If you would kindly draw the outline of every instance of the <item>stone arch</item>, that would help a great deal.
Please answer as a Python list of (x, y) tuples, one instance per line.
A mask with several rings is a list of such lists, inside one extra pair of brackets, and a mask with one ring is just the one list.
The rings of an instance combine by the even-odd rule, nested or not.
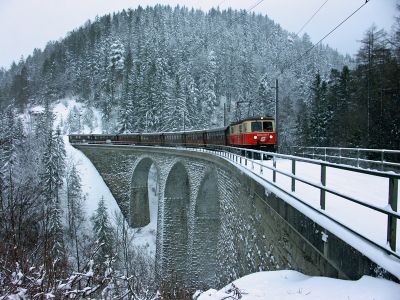
[(193, 245), (193, 256), (192, 260), (193, 264), (193, 272), (196, 278), (197, 284), (202, 288), (208, 288), (215, 285), (217, 281), (217, 265), (218, 243), (218, 237), (220, 230), (221, 223), (220, 218), (220, 206), (217, 176), (215, 170), (213, 170), (206, 173), (201, 182), (196, 200), (194, 220)]
[(136, 228), (142, 227), (148, 225), (150, 222), (149, 195), (148, 192), (148, 180), (150, 169), (154, 162), (151, 158), (145, 157), (138, 162), (135, 167), (132, 174), (132, 178), (129, 211), (130, 209), (129, 223), (131, 227)]
[(177, 162), (171, 169), (167, 177), (164, 192), (164, 239), (163, 243), (166, 275), (170, 277), (174, 281), (184, 283), (188, 270), (187, 262), (188, 250), (188, 226), (190, 199), (190, 187), (188, 173), (182, 162)]

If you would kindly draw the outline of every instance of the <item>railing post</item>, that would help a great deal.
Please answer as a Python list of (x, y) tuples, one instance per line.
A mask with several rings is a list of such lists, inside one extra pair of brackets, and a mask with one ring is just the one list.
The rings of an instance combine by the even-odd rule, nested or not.
[[(292, 163), (292, 175), (295, 176), (296, 172), (296, 162), (293, 158)], [(296, 178), (292, 177), (291, 182), (291, 188), (292, 192), (295, 192), (295, 179)]]
[(359, 167), (360, 152), (360, 149), (357, 149), (357, 167)]
[[(398, 179), (394, 178), (395, 177), (390, 177), (389, 180), (389, 204), (392, 210), (395, 212), (397, 211), (398, 201)], [(390, 216), (389, 214), (388, 218), (387, 239), (391, 249), (396, 252), (396, 228), (397, 218), (394, 216)]]
[(276, 160), (274, 155), (273, 158), (273, 168), (274, 166), (273, 175), (273, 182), (276, 182), (276, 170), (275, 172), (276, 164)]
[[(321, 165), (321, 183), (324, 188), (326, 185), (326, 165)], [(320, 205), (321, 209), (325, 210), (325, 201), (326, 193), (324, 189), (321, 189), (320, 192)]]
[(381, 169), (383, 172), (384, 168), (384, 150), (382, 150), (381, 153)]

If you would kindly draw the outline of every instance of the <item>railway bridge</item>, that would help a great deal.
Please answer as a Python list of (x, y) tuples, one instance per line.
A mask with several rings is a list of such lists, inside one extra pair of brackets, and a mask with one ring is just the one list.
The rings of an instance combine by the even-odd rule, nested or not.
[[(264, 270), (294, 269), (309, 275), (317, 275), (348, 279), (357, 279), (364, 275), (380, 275), (398, 281), (400, 277), (400, 262), (396, 248), (396, 222), (399, 214), (395, 212), (387, 215), (391, 228), (387, 228), (390, 236), (394, 234), (394, 250), (389, 247), (378, 247), (352, 230), (336, 223), (328, 216), (300, 201), (292, 194), (283, 192), (274, 184), (277, 174), (275, 158), (264, 171), (265, 160), (256, 167), (257, 162), (232, 152), (199, 150), (180, 148), (110, 145), (75, 144), (94, 164), (113, 194), (131, 227), (142, 227), (150, 222), (148, 184), (148, 176), (152, 165), (157, 169), (158, 197), (156, 268), (158, 276), (165, 280), (175, 280), (189, 287), (220, 287), (237, 278), (252, 272)], [(397, 187), (398, 177), (394, 176), (392, 190), (397, 201)], [(292, 192), (300, 178), (292, 177), (291, 182)], [(265, 180), (260, 174), (271, 172), (271, 181)], [(321, 198), (325, 191), (323, 182), (315, 186), (321, 188)], [(349, 243), (349, 236), (360, 242), (356, 245)], [(292, 163), (291, 174), (295, 174), (295, 164)], [(286, 175), (284, 171), (277, 175)]]

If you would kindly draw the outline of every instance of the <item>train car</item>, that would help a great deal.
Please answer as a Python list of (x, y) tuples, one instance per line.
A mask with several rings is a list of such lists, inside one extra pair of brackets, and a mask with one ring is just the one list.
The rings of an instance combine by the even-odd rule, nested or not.
[(140, 140), (139, 144), (142, 145), (164, 145), (164, 134), (160, 133), (144, 133), (140, 135)]
[(141, 135), (138, 133), (133, 133), (131, 134), (119, 134), (117, 138), (118, 144), (133, 145), (142, 143), (141, 142)]
[(266, 116), (264, 117), (254, 117), (241, 120), (230, 125), (227, 134), (227, 143), (232, 146), (248, 148), (269, 151), (276, 151), (276, 129), (275, 121), (273, 117)]
[(119, 140), (117, 135), (106, 134), (108, 135), (100, 134), (71, 134), (73, 135), (69, 135), (69, 141), (75, 143), (89, 143), (93, 144), (110, 143), (114, 143)]
[(183, 132), (165, 132), (167, 133), (163, 133), (164, 141), (164, 145), (167, 146), (181, 146), (185, 144), (185, 136)]
[(224, 127), (224, 128), (215, 129), (211, 130), (207, 130), (205, 133), (205, 144), (208, 145), (228, 145), (227, 134), (228, 127)]
[(190, 147), (194, 147), (203, 146), (206, 144), (206, 135), (207, 131), (205, 130), (200, 130), (196, 131), (191, 131), (185, 132), (185, 142), (186, 146)]

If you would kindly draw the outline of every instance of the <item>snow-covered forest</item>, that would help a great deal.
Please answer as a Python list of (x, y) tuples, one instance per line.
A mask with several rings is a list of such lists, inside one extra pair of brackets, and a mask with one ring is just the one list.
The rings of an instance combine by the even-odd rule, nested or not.
[[(280, 75), (281, 87), (281, 97), (284, 106), (297, 112), (300, 101), (305, 101), (311, 97), (310, 84), (318, 71), (326, 77), (332, 68), (341, 68), (350, 61), (329, 47), (319, 46), (301, 63), (291, 64), (292, 60), (312, 46), (308, 35), (298, 37), (286, 31), (267, 17), (243, 11), (226, 10), (222, 11), (213, 9), (207, 13), (180, 7), (156, 6), (124, 11), (116, 14), (100, 17), (73, 31), (63, 40), (49, 43), (43, 51), (36, 49), (32, 55), (0, 73), (0, 90), (3, 108), (14, 99), (21, 110), (32, 104), (41, 104), (71, 95), (79, 96), (80, 100), (101, 110), (105, 132), (173, 131), (182, 129), (184, 121), (186, 129), (198, 129), (223, 126), (224, 103), (228, 121), (251, 115), (274, 115), (274, 80)], [(286, 119), (293, 125), (292, 117)]]
[[(275, 79), (279, 78), (279, 90), (282, 146), (297, 144), (356, 146), (386, 148), (398, 148), (400, 127), (398, 97), (399, 25), (397, 20), (394, 32), (389, 34), (371, 26), (360, 44), (360, 52), (354, 61), (321, 44), (309, 51), (312, 45), (306, 33), (301, 38), (286, 31), (267, 17), (243, 11), (213, 9), (207, 13), (180, 7), (156, 6), (125, 11), (100, 17), (73, 31), (63, 40), (49, 43), (44, 50), (35, 49), (32, 55), (11, 66), (10, 70), (0, 70), (0, 104), (3, 109), (13, 102), (21, 111), (34, 104), (41, 104), (68, 96), (76, 96), (87, 105), (101, 110), (104, 132), (172, 131), (185, 129), (199, 129), (223, 126), (224, 113), (228, 122), (251, 115), (274, 115)], [(349, 128), (344, 133), (340, 128)]]
[(0, 241), (0, 299), (44, 299), (57, 298), (79, 299), (83, 297), (99, 297), (108, 298), (125, 295), (135, 299), (150, 299), (156, 293), (154, 259), (145, 248), (132, 243), (135, 233), (131, 230), (120, 212), (109, 211), (103, 198), (97, 199), (98, 205), (90, 215), (86, 201), (87, 196), (82, 189), (82, 179), (78, 169), (78, 163), (72, 156), (66, 156), (64, 141), (61, 128), (57, 126), (60, 120), (55, 120), (55, 114), (46, 105), (43, 111), (32, 116), (22, 115), (18, 118), (12, 109), (7, 109), (2, 115), (1, 122), (3, 138), (0, 149)]
[[(228, 121), (253, 115), (274, 115), (275, 79), (279, 78), (279, 90), (282, 149), (294, 145), (333, 146), (359, 146), (371, 148), (400, 148), (400, 20), (395, 21), (394, 32), (388, 33), (373, 27), (367, 31), (355, 60), (345, 57), (326, 46), (319, 45), (306, 55), (302, 56), (312, 45), (307, 35), (300, 37), (286, 31), (267, 17), (241, 11), (213, 9), (207, 13), (180, 7), (157, 6), (124, 11), (100, 17), (73, 31), (63, 40), (49, 43), (44, 50), (35, 49), (32, 55), (15, 64), (8, 70), (0, 70), (0, 297), (52, 298), (111, 297), (137, 299), (152, 299), (157, 289), (152, 259), (131, 243), (132, 237), (122, 216), (115, 216), (116, 224), (110, 224), (103, 200), (91, 217), (83, 210), (85, 199), (75, 162), (66, 158), (62, 134), (92, 132), (101, 126), (101, 131), (111, 133), (197, 129), (223, 126), (224, 112)], [(80, 103), (58, 127), (54, 123), (53, 105), (65, 96), (77, 99)], [(94, 123), (95, 115), (100, 117), (99, 124)], [(36, 106), (44, 109), (36, 112)]]

